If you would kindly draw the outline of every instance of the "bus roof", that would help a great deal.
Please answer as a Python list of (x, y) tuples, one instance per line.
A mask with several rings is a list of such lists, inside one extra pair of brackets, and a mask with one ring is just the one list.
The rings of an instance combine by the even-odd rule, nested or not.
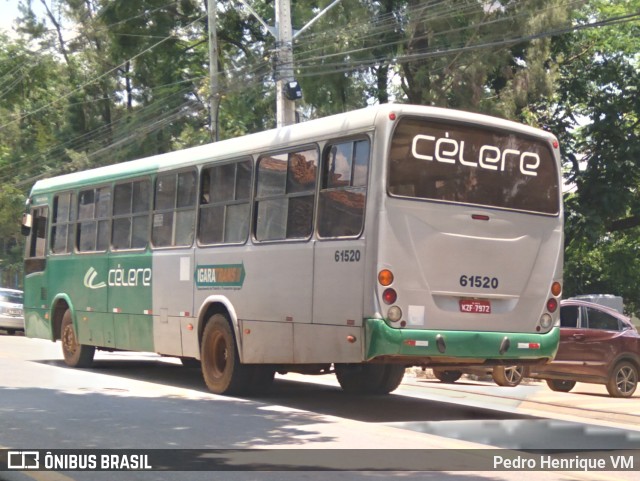
[[(438, 118), (490, 125), (509, 129), (530, 135), (540, 136), (543, 131), (510, 121), (475, 113), (433, 107), (402, 104), (381, 104), (349, 112), (326, 117), (294, 125), (221, 141), (204, 145), (110, 165), (39, 180), (33, 186), (32, 195), (64, 189), (105, 182), (115, 179), (134, 178), (141, 175), (195, 165), (208, 161), (238, 157), (268, 150), (285, 148), (293, 144), (299, 144), (336, 136), (365, 131), (373, 128), (378, 117), (387, 117), (392, 111), (398, 115), (410, 114), (431, 115)], [(550, 139), (555, 138), (550, 134), (542, 134)]]

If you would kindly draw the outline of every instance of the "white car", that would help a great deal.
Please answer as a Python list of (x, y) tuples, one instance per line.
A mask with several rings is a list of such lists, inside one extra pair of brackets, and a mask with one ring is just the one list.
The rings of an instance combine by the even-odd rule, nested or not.
[(4, 330), (13, 335), (18, 329), (24, 331), (23, 298), (23, 292), (19, 290), (3, 288), (0, 288), (0, 330)]

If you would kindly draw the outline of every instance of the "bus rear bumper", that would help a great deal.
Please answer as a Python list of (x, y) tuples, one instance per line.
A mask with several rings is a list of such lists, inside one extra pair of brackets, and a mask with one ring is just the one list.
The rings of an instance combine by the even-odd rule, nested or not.
[(463, 362), (494, 364), (502, 364), (502, 361), (515, 360), (521, 361), (525, 364), (546, 362), (553, 359), (557, 351), (560, 337), (560, 330), (557, 326), (545, 334), (527, 333), (431, 330), (400, 329), (389, 327), (383, 319), (365, 319), (365, 330), (366, 334), (365, 357), (367, 361), (378, 359), (392, 360), (397, 362), (406, 359), (409, 364), (436, 364), (457, 359)]

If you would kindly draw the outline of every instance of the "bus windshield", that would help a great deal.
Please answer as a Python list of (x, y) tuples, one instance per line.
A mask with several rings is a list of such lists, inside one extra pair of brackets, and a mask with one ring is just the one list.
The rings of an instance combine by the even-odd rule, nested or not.
[(475, 125), (428, 119), (404, 117), (399, 122), (393, 134), (390, 151), (389, 194), (396, 196), (508, 209), (556, 216), (559, 212), (559, 184), (556, 164), (551, 150), (545, 141), (517, 133)]

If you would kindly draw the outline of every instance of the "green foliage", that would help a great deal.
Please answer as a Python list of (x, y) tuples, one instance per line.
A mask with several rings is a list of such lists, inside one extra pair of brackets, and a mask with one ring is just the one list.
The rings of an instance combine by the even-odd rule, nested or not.
[(25, 198), (22, 192), (13, 186), (9, 185), (2, 185), (0, 188), (0, 285), (7, 287), (18, 287), (21, 285), (22, 257), (23, 250), (22, 237), (20, 234), (20, 220), (24, 207)]
[[(636, 288), (640, 267), (638, 263), (638, 226), (640, 222), (640, 73), (640, 28), (637, 18), (635, 22), (626, 22), (594, 29), (581, 30), (559, 39), (555, 47), (564, 59), (560, 67), (555, 124), (568, 129), (563, 136), (569, 183), (573, 183), (575, 192), (566, 199), (566, 284), (565, 294), (608, 293), (622, 295), (630, 309), (640, 308), (640, 293)], [(580, 24), (640, 13), (640, 0), (622, 2), (594, 1), (588, 3), (575, 19)]]

